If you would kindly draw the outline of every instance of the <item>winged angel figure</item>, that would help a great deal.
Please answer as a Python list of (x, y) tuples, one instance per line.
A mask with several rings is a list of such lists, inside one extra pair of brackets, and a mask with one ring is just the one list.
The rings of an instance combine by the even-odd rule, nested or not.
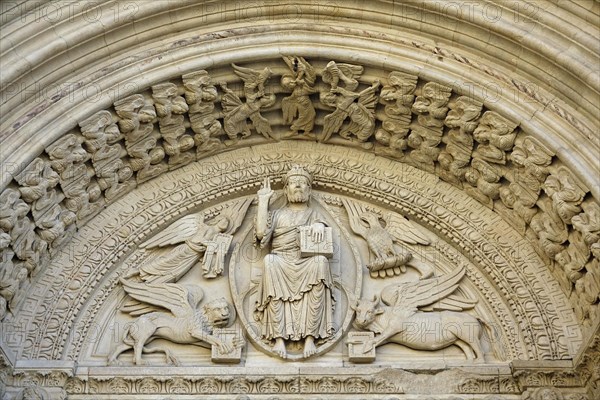
[(128, 295), (154, 310), (139, 317), (125, 330), (122, 344), (118, 346), (109, 357), (109, 364), (116, 363), (118, 355), (133, 348), (134, 352), (134, 364), (143, 365), (142, 353), (152, 353), (161, 352), (165, 354), (168, 361), (176, 364), (180, 364), (173, 354), (167, 349), (160, 347), (146, 347), (146, 345), (156, 339), (164, 339), (175, 343), (196, 345), (203, 347), (217, 346), (220, 352), (227, 353), (243, 344), (242, 339), (222, 340), (213, 334), (213, 329), (227, 326), (231, 318), (229, 304), (222, 298), (214, 300), (198, 308), (203, 298), (203, 291), (198, 285), (184, 285), (173, 283), (137, 283), (125, 279), (121, 279), (124, 288)]
[[(420, 232), (416, 224), (403, 217), (391, 212), (385, 213), (382, 219), (378, 214), (368, 210), (365, 206), (357, 202), (351, 202), (343, 198), (342, 202), (348, 214), (350, 226), (353, 232), (361, 236), (366, 242), (375, 259), (367, 265), (371, 276), (375, 278), (398, 275), (405, 272), (407, 263), (412, 260), (412, 254), (402, 244), (417, 244), (426, 246), (430, 244), (429, 240), (424, 234)], [(433, 270), (427, 265), (414, 262), (409, 265), (418, 270), (422, 279), (429, 277), (433, 274)], [(385, 222), (385, 229), (381, 223), (381, 219)]]
[(221, 100), (224, 113), (224, 129), (230, 140), (236, 140), (238, 134), (242, 134), (242, 139), (251, 135), (250, 128), (247, 123), (247, 119), (251, 120), (256, 131), (268, 139), (272, 139), (272, 130), (269, 121), (260, 114), (260, 110), (264, 108), (270, 107), (275, 103), (276, 99), (275, 94), (270, 94), (266, 95), (264, 86), (266, 81), (272, 75), (272, 71), (268, 67), (260, 71), (242, 67), (232, 64), (234, 71), (244, 82), (244, 91), (245, 103), (230, 89), (225, 82), (219, 83), (225, 93)]
[[(358, 87), (357, 78), (362, 74), (363, 68), (359, 66), (347, 64), (337, 64), (333, 60), (327, 64), (322, 74), (323, 81), (331, 85), (330, 91), (320, 93), (320, 99), (323, 104), (336, 109), (324, 118), (322, 141), (327, 141), (335, 133), (339, 133), (343, 138), (349, 139), (351, 135), (355, 135), (359, 142), (365, 142), (371, 137), (375, 128), (375, 108), (377, 101), (376, 89), (380, 86), (380, 82), (376, 80), (370, 87), (360, 92), (353, 91)], [(349, 123), (342, 127), (344, 122), (347, 118), (351, 119)], [(345, 84), (345, 88), (338, 86), (341, 81)]]
[(381, 300), (385, 305), (379, 305), (380, 300), (376, 295), (373, 300), (360, 299), (352, 307), (356, 313), (355, 328), (374, 332), (375, 337), (362, 348), (365, 353), (378, 346), (388, 343), (400, 344), (416, 350), (436, 350), (455, 345), (461, 349), (469, 360), (484, 361), (484, 353), (481, 344), (482, 324), (492, 331), (488, 324), (479, 318), (460, 312), (473, 308), (478, 301), (454, 294), (465, 274), (465, 268), (462, 267), (440, 277), (389, 285), (381, 293)]
[[(176, 245), (167, 253), (152, 260), (126, 275), (125, 278), (130, 279), (137, 277), (139, 281), (149, 284), (175, 283), (197, 263), (201, 261), (203, 277), (208, 278), (215, 278), (223, 273), (225, 258), (235, 233), (242, 223), (253, 198), (249, 198), (233, 202), (211, 221), (206, 221), (203, 213), (193, 214), (182, 218), (172, 224), (166, 229), (144, 243), (140, 247), (150, 249)], [(149, 311), (147, 306), (141, 302), (131, 298), (122, 306), (122, 311), (135, 315), (140, 315)]]

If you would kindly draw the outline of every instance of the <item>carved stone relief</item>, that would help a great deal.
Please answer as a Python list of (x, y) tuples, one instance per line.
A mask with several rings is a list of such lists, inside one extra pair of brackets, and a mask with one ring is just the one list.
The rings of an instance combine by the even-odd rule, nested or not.
[[(194, 168), (186, 170), (181, 170), (182, 175), (179, 176), (186, 178), (181, 182), (180, 190), (176, 186), (166, 190), (161, 197), (150, 196), (147, 192), (143, 199), (129, 200), (125, 204), (136, 204), (136, 207), (142, 207), (138, 210), (130, 210), (131, 215), (125, 214), (115, 215), (116, 219), (116, 224), (110, 223), (106, 225), (108, 232), (103, 229), (98, 230), (99, 225), (95, 225), (99, 233), (93, 234), (82, 232), (82, 237), (95, 238), (101, 242), (108, 240), (101, 256), (92, 256), (91, 254), (83, 253), (75, 258), (81, 260), (82, 264), (71, 271), (64, 264), (60, 267), (73, 277), (61, 275), (60, 282), (68, 282), (74, 279), (92, 279), (92, 281), (99, 279), (98, 274), (101, 271), (107, 271), (124, 254), (129, 254), (129, 251), (122, 247), (117, 247), (110, 245), (111, 237), (117, 237), (124, 243), (138, 244), (136, 246), (146, 243), (145, 249), (140, 247), (141, 252), (133, 254), (126, 262), (127, 268), (123, 269), (120, 278), (131, 279), (138, 283), (138, 277), (140, 267), (144, 265), (149, 269), (154, 265), (159, 265), (161, 257), (169, 257), (174, 248), (181, 245), (174, 244), (166, 246), (162, 250), (159, 246), (153, 247), (150, 245), (152, 238), (160, 232), (149, 235), (146, 231), (145, 235), (143, 226), (148, 226), (142, 222), (148, 218), (155, 221), (163, 221), (165, 217), (170, 223), (165, 225), (164, 222), (158, 222), (163, 226), (168, 227), (169, 224), (180, 219), (183, 216), (188, 215), (184, 210), (192, 210), (203, 211), (206, 223), (217, 223), (218, 218), (226, 206), (226, 202), (222, 205), (215, 208), (198, 208), (202, 203), (202, 199), (209, 198), (223, 189), (223, 187), (238, 187), (247, 194), (256, 193), (261, 184), (261, 180), (257, 181), (256, 176), (270, 176), (275, 177), (274, 181), (278, 188), (281, 183), (280, 177), (289, 169), (279, 161), (274, 162), (270, 155), (271, 147), (266, 146), (261, 151), (265, 158), (253, 158), (253, 156), (247, 155), (243, 157), (236, 156), (232, 159), (220, 157), (214, 160), (216, 163), (223, 162), (235, 169), (230, 172), (231, 175), (216, 175), (212, 166), (217, 164), (198, 164)], [(352, 231), (349, 220), (349, 214), (343, 200), (347, 202), (352, 200), (346, 199), (335, 196), (316, 196), (311, 203), (311, 207), (317, 207), (326, 218), (325, 222), (334, 227), (334, 231), (343, 232), (337, 243), (343, 243), (342, 248), (349, 248), (349, 244), (353, 243), (353, 247), (357, 247), (359, 261), (352, 261), (357, 259), (353, 253), (347, 254), (343, 265), (351, 265), (350, 262), (359, 267), (363, 272), (362, 280), (370, 283), (360, 292), (355, 292), (347, 295), (348, 291), (334, 285), (332, 290), (336, 303), (335, 312), (340, 312), (341, 319), (338, 326), (342, 326), (346, 323), (350, 324), (353, 317), (353, 313), (348, 299), (353, 295), (359, 298), (361, 294), (368, 298), (372, 298), (372, 295), (378, 293), (388, 285), (394, 284), (398, 279), (402, 281), (407, 279), (412, 280), (416, 279), (420, 276), (418, 267), (423, 268), (428, 262), (424, 259), (420, 249), (426, 250), (429, 246), (418, 244), (403, 244), (395, 251), (399, 254), (402, 254), (402, 246), (408, 246), (408, 252), (414, 256), (406, 263), (406, 272), (383, 279), (380, 278), (374, 279), (369, 276), (369, 271), (366, 266), (373, 258), (373, 253), (370, 248), (368, 243), (359, 235), (351, 235)], [(318, 175), (317, 181), (320, 188), (332, 187), (328, 185), (339, 185), (345, 182), (344, 185), (354, 182), (353, 187), (354, 193), (368, 194), (367, 199), (375, 199), (379, 196), (389, 196), (390, 187), (393, 192), (404, 193), (399, 197), (403, 199), (404, 208), (408, 206), (406, 215), (410, 217), (414, 211), (407, 212), (422, 201), (412, 196), (410, 192), (406, 192), (406, 184), (398, 177), (391, 181), (385, 180), (381, 182), (366, 180), (366, 178), (361, 176), (368, 171), (363, 171), (362, 174), (350, 173), (350, 171), (356, 171), (356, 167), (351, 161), (346, 165), (347, 161), (335, 158), (330, 160), (331, 165), (339, 165), (335, 169), (319, 167), (320, 163), (312, 164), (315, 160), (317, 147), (311, 146), (301, 146), (297, 142), (294, 146), (297, 152), (302, 148), (306, 148), (306, 154), (304, 162), (309, 161), (311, 166), (311, 170)], [(231, 284), (231, 280), (240, 278), (237, 282), (242, 282), (237, 287), (243, 289), (238, 291), (238, 293), (249, 288), (247, 282), (251, 282), (251, 280), (242, 279), (240, 273), (248, 274), (248, 278), (252, 276), (252, 269), (249, 264), (245, 267), (241, 267), (232, 274), (232, 266), (238, 265), (235, 259), (236, 249), (235, 242), (239, 243), (241, 247), (237, 254), (242, 255), (242, 262), (245, 258), (255, 259), (256, 267), (261, 268), (264, 257), (267, 253), (263, 253), (263, 257), (257, 256), (244, 255), (250, 247), (245, 246), (245, 243), (252, 243), (253, 221), (253, 216), (257, 206), (254, 205), (250, 207), (248, 215), (239, 230), (234, 236), (232, 243), (233, 252), (227, 256), (229, 261), (225, 263), (225, 269), (223, 273), (226, 279), (218, 277), (213, 279), (205, 279), (202, 275), (202, 266), (197, 264), (196, 268), (191, 268), (187, 274), (193, 274), (174, 283), (179, 285), (184, 284), (198, 284), (202, 286), (204, 293), (226, 293), (230, 290)], [(95, 316), (102, 308), (103, 303), (111, 293), (119, 293), (119, 288), (123, 287), (117, 276), (113, 276), (110, 281), (112, 282), (107, 286), (103, 286), (97, 295), (98, 300), (91, 303), (86, 308), (88, 311), (83, 312), (86, 317), (87, 321), (97, 320)], [(89, 322), (82, 320), (77, 325), (77, 329), (81, 336), (76, 336), (72, 338), (79, 344), (74, 344), (72, 348), (73, 354), (76, 358), (80, 350), (85, 350), (84, 354), (90, 354), (86, 344), (89, 338), (87, 332), (91, 333)], [(522, 339), (511, 339), (512, 344), (506, 346), (503, 351), (507, 352), (506, 356), (509, 360), (511, 357), (528, 357), (526, 354), (531, 351), (530, 357), (535, 357), (536, 352), (540, 352), (548, 355), (552, 354), (549, 347), (546, 351), (541, 348), (527, 350), (519, 349), (522, 345), (518, 344)], [(48, 313), (47, 316), (52, 320), (57, 317), (62, 318), (69, 316), (67, 310), (62, 311), (60, 297), (53, 297), (61, 293), (68, 293), (71, 297), (73, 292), (69, 289), (65, 292), (58, 287), (51, 289), (48, 294), (53, 300), (49, 297), (43, 302), (46, 304), (57, 304), (56, 313)], [(205, 357), (206, 361), (210, 363), (210, 353), (202, 352), (202, 350), (186, 351), (181, 351), (186, 348), (180, 345), (176, 345), (172, 349), (174, 354), (182, 364), (186, 365), (194, 360), (186, 357)], [(241, 306), (234, 303), (239, 320), (244, 313), (244, 318), (251, 323), (255, 323), (253, 319), (254, 301), (252, 300)], [(406, 346), (392, 344), (378, 347), (382, 349), (381, 358), (377, 350), (376, 361), (383, 360), (392, 353), (403, 350)], [(383, 216), (379, 221), (381, 227), (391, 228), (389, 216), (387, 216), (383, 209), (375, 206), (368, 206), (367, 211)], [(334, 345), (330, 350), (321, 352), (318, 357), (338, 354), (342, 355), (346, 351), (346, 346), (341, 340), (338, 345)], [(517, 315), (524, 315), (519, 310), (522, 306), (518, 303), (522, 301), (518, 296), (512, 301), (516, 301), (514, 309), (510, 311), (506, 310), (502, 311), (498, 309), (494, 311), (495, 315), (517, 313)], [(147, 360), (153, 364), (161, 364), (165, 362), (165, 358), (159, 353), (158, 355), (148, 354), (142, 355), (142, 360)], [(492, 288), (486, 288), (485, 278), (481, 283), (480, 279), (472, 275), (472, 272), (467, 272), (470, 281), (474, 282), (480, 289), (482, 294), (488, 291)], [(448, 355), (458, 360), (463, 360), (467, 357), (457, 347), (453, 346), (448, 348)], [(520, 287), (519, 278), (513, 274), (504, 274), (512, 280), (506, 283), (506, 289), (507, 293), (513, 290), (508, 288)], [(99, 262), (97, 271), (86, 271), (86, 264), (85, 259), (91, 256)], [(502, 322), (496, 321), (497, 327), (502, 326), (503, 334), (509, 336), (515, 333), (509, 333), (510, 325), (514, 326), (514, 322), (510, 322), (510, 316), (506, 322)], [(450, 228), (449, 222), (440, 222), (443, 220), (435, 220), (434, 225), (441, 223), (440, 227), (435, 230), (444, 229), (448, 234), (455, 235), (455, 228)], [(289, 355), (302, 354), (301, 346), (296, 346), (295, 342), (291, 341), (287, 344)], [(412, 189), (422, 187), (418, 190), (432, 190), (427, 188), (432, 188), (434, 184), (434, 180), (424, 186), (424, 182), (429, 182), (425, 176), (418, 178), (425, 181), (423, 181)], [(269, 354), (272, 350), (269, 344), (264, 346), (259, 352), (253, 351), (251, 356), (260, 359), (260, 355), (263, 351)], [(109, 353), (114, 351), (115, 347), (107, 346), (109, 347), (99, 347), (100, 354), (105, 351), (104, 356), (106, 361)], [(272, 210), (278, 210), (282, 205), (283, 197), (280, 196), (271, 207)], [(246, 344), (242, 351), (242, 357), (248, 357), (243, 355), (252, 347), (257, 345), (252, 339), (250, 343)], [(443, 266), (461, 265), (451, 258), (447, 258), (447, 261), (442, 263)], [(57, 333), (58, 337), (63, 337), (59, 330), (65, 331), (65, 327), (69, 326), (68, 322), (56, 325), (60, 327)], [(117, 336), (115, 332), (114, 340), (119, 341), (123, 338), (124, 331), (122, 329)], [(115, 297), (115, 303), (106, 303), (106, 306), (113, 310), (119, 302)], [(50, 354), (45, 346), (41, 346), (38, 354)], [(118, 358), (123, 361), (129, 363), (128, 352)], [(36, 342), (35, 346), (39, 346), (44, 342), (42, 333)], [(150, 347), (156, 346), (161, 347), (166, 347), (157, 339), (156, 344), (150, 343)], [(324, 153), (320, 156), (321, 163), (331, 156)], [(236, 296), (226, 297), (227, 302), (235, 303)], [(482, 310), (478, 304), (474, 315), (481, 315)], [(90, 246), (89, 244), (80, 248), (87, 249), (97, 248), (97, 245)], [(168, 207), (178, 206), (171, 211), (167, 211), (166, 204), (172, 204)], [(435, 206), (424, 214), (431, 218), (431, 210), (436, 210)], [(56, 350), (49, 351), (62, 351), (59, 347), (54, 347), (57, 343), (55, 340), (52, 345)], [(145, 216), (144, 209), (148, 210), (153, 217)], [(443, 199), (440, 204), (444, 204), (448, 207), (448, 199)], [(492, 263), (501, 266), (504, 262), (497, 260)], [(486, 361), (491, 361), (495, 356), (491, 356), (486, 355)], [(345, 167), (341, 170), (337, 171), (341, 161)], [(369, 191), (365, 191), (365, 185), (368, 181), (373, 183), (368, 183)], [(198, 186), (190, 185), (190, 182), (199, 182)], [(207, 296), (206, 302), (213, 300), (212, 296)], [(194, 203), (184, 204), (192, 199), (196, 199)], [(452, 271), (455, 269), (445, 269), (444, 274)], [(125, 225), (118, 221), (132, 221)], [(260, 333), (255, 340), (258, 344), (260, 340)], [(32, 349), (31, 345), (27, 344), (24, 349)], [(196, 261), (205, 256), (196, 255)], [(540, 292), (534, 296), (544, 296), (544, 293)], [(501, 250), (501, 252), (508, 251), (512, 246), (508, 245), (507, 250)], [(348, 274), (342, 275), (343, 279), (349, 278)], [(528, 268), (520, 267), (520, 270), (528, 271)], [(489, 269), (489, 273), (494, 276), (493, 269)], [(472, 299), (474, 293), (465, 296)], [(122, 323), (133, 319), (121, 319)], [(453, 219), (451, 212), (446, 218)], [(435, 277), (439, 276), (442, 272), (436, 272)], [(486, 300), (491, 306), (494, 301)], [(536, 279), (534, 273), (529, 279)], [(345, 334), (348, 330), (339, 329)], [(467, 240), (465, 236), (461, 236), (463, 241)], [(125, 276), (134, 273), (129, 278), (125, 278)], [(168, 202), (165, 203), (159, 198), (163, 198)], [(336, 280), (335, 272), (331, 277)], [(530, 344), (535, 341), (527, 339)], [(177, 217), (177, 213), (185, 212)], [(559, 339), (558, 344), (562, 340), (564, 344), (564, 339)], [(488, 315), (486, 310), (482, 315)], [(413, 357), (419, 353), (412, 353)], [(493, 251), (489, 254), (498, 254)], [(260, 279), (253, 280), (258, 283)], [(330, 267), (334, 268), (335, 262)], [(540, 300), (535, 300), (538, 305)], [(182, 358), (182, 353), (187, 356)], [(209, 183), (214, 186), (206, 186)], [(399, 185), (398, 189), (392, 189)], [(493, 279), (499, 279), (499, 275)], [(334, 321), (337, 318), (334, 313)], [(40, 326), (47, 324), (42, 322)], [(503, 283), (498, 282), (497, 284), (503, 285)], [(479, 246), (472, 244), (468, 246)], [(156, 186), (157, 190), (161, 185)], [(394, 244), (397, 248), (400, 245)], [(549, 311), (542, 311), (543, 314)], [(120, 312), (116, 315), (123, 315)], [(542, 343), (539, 340), (535, 343)], [(275, 159), (280, 159), (280, 155)], [(256, 162), (262, 160), (260, 164)], [(164, 227), (160, 229), (164, 232)], [(501, 237), (500, 232), (497, 237)], [(440, 249), (436, 244), (436, 249)], [(338, 341), (336, 337), (333, 341)], [(300, 340), (299, 345), (303, 344)], [(102, 223), (108, 223), (108, 220)], [(107, 265), (103, 268), (101, 265)], [(379, 195), (377, 191), (381, 191)], [(356, 204), (356, 200), (352, 201)], [(271, 250), (265, 249), (267, 252)], [(521, 257), (525, 254), (521, 253)], [(86, 285), (82, 287), (90, 287)], [(49, 330), (46, 334), (50, 334)], [(558, 339), (550, 339), (555, 341)], [(317, 349), (321, 348), (317, 345)], [(134, 220), (138, 222), (133, 223)]]
[[(203, 70), (185, 74), (180, 82), (167, 82), (152, 86), (152, 93), (134, 95), (114, 103), (114, 112), (101, 111), (80, 123), (81, 134), (71, 134), (46, 148), (54, 175), (46, 173), (45, 182), (57, 190), (47, 192), (47, 196), (54, 196), (48, 210), (31, 209), (33, 225), (21, 220), (20, 238), (26, 241), (11, 243), (12, 250), (22, 261), (25, 256), (29, 270), (39, 263), (30, 255), (47, 260), (47, 252), (59, 248), (63, 236), (67, 239), (73, 231), (75, 219), (81, 224), (103, 208), (105, 199), (110, 203), (142, 182), (160, 174), (219, 151), (257, 131), (264, 140), (302, 138), (333, 141), (338, 144), (374, 149), (379, 154), (398, 159), (422, 169), (439, 174), (443, 179), (463, 187), (476, 199), (496, 211), (523, 234), (529, 229), (542, 254), (552, 260), (564, 249), (560, 246), (568, 240), (572, 217), (579, 212), (579, 205), (585, 197), (586, 190), (573, 181), (572, 173), (556, 164), (556, 159), (544, 146), (515, 128), (515, 124), (494, 111), (487, 110), (474, 98), (454, 94), (451, 89), (435, 82), (423, 82), (415, 76), (397, 70), (388, 74), (386, 84), (380, 91), (378, 80), (364, 77), (362, 66), (331, 61), (324, 63), (311, 61), (299, 56), (284, 56), (282, 62), (286, 67), (258, 69), (232, 65), (233, 75), (244, 84), (240, 93), (228, 88), (219, 90), (211, 80), (209, 72)], [(260, 113), (271, 113), (280, 103), (285, 133)], [(545, 223), (547, 213), (557, 213), (565, 226), (552, 215)], [(542, 186), (551, 203), (540, 197)], [(272, 78), (281, 75), (280, 90)], [(27, 246), (37, 248), (25, 255)], [(230, 141), (222, 141), (223, 134), (228, 134)], [(187, 131), (187, 119), (194, 134)], [(65, 146), (73, 151), (60, 152)], [(565, 274), (559, 280), (571, 280)], [(23, 231), (34, 229), (33, 235)], [(576, 245), (569, 253), (577, 253)]]
[[(351, 362), (381, 362), (398, 348), (438, 351), (455, 360), (495, 362), (512, 358), (557, 360), (571, 357), (581, 338), (575, 324), (563, 329), (560, 320), (572, 324), (569, 307), (542, 310), (552, 291), (535, 282), (537, 254), (516, 254), (511, 247), (523, 239), (518, 235), (502, 240), (502, 234), (468, 210), (482, 204), (528, 238), (553, 271), (580, 322), (589, 326), (597, 320), (600, 295), (599, 207), (573, 173), (547, 150), (513, 123), (475, 99), (452, 92), (451, 88), (398, 71), (390, 73), (383, 88), (357, 64), (310, 62), (300, 56), (284, 56), (285, 67), (258, 69), (231, 64), (243, 87), (239, 94), (223, 81), (216, 87), (207, 71), (186, 74), (181, 79), (152, 86), (152, 91), (116, 101), (112, 111), (100, 111), (79, 124), (81, 132), (69, 134), (46, 149), (46, 155), (35, 160), (0, 195), (0, 245), (3, 267), (0, 279), (0, 319), (40, 318), (12, 313), (36, 272), (66, 243), (85, 222), (106, 223), (92, 217), (144, 182), (186, 165), (194, 172), (184, 185), (176, 182), (161, 194), (130, 206), (120, 203), (130, 221), (104, 226), (86, 243), (80, 240), (75, 262), (55, 276), (65, 282), (36, 282), (46, 304), (44, 320), (32, 323), (41, 329), (25, 338), (24, 357), (79, 360), (94, 316), (121, 293), (117, 322), (128, 321), (132, 328), (120, 331), (119, 343), (102, 356), (112, 362), (125, 361), (133, 350), (133, 364), (166, 362), (150, 353), (162, 352), (171, 363), (179, 363), (176, 350), (190, 344), (212, 348), (212, 354), (198, 353), (209, 363), (238, 363), (265, 355), (292, 361), (346, 356)], [(364, 149), (435, 174), (478, 201), (465, 207), (446, 197), (430, 203), (411, 192), (429, 192), (431, 184), (411, 183), (411, 189), (400, 188), (408, 179), (386, 172), (380, 180), (373, 177)], [(91, 381), (86, 390), (97, 386), (99, 391), (190, 393), (194, 390), (224, 392), (231, 381), (206, 380), (158, 382)], [(294, 157), (281, 158), (279, 144), (263, 144), (290, 138), (307, 138), (363, 150), (363, 156), (352, 155), (342, 167), (331, 167), (345, 160), (294, 146)], [(472, 252), (467, 256), (482, 272), (457, 264), (440, 270), (419, 252), (442, 252), (429, 236), (433, 230), (435, 236)], [(301, 383), (323, 392), (348, 393), (375, 390), (375, 380), (322, 378)], [(502, 350), (481, 347), (481, 337), (493, 334), (481, 312), (497, 307), (491, 314), (511, 345), (497, 345)], [(205, 164), (191, 162), (241, 144), (250, 137), (266, 149), (212, 159)], [(237, 380), (237, 387), (274, 394), (288, 383), (265, 379), (249, 382)], [(399, 326), (410, 324), (425, 326), (439, 322), (433, 330), (418, 330), (409, 338)], [(281, 245), (280, 229), (294, 229), (294, 246)], [(265, 116), (281, 103), (283, 127)], [(482, 294), (490, 291), (507, 299), (506, 309)], [(441, 206), (451, 203), (468, 221), (459, 220)], [(304, 205), (308, 220), (297, 221), (295, 205)], [(246, 261), (248, 246), (257, 238), (260, 245), (251, 252), (256, 261)], [(471, 325), (469, 337), (445, 327)], [(341, 258), (322, 250), (320, 243), (341, 250)], [(227, 165), (228, 175), (219, 176), (215, 159)], [(72, 338), (69, 331), (76, 318), (82, 331)], [(457, 393), (471, 393), (471, 381), (465, 380)], [(296, 156), (307, 169), (288, 169)], [(92, 260), (98, 271), (86, 269), (85, 260)], [(488, 385), (509, 387), (511, 383), (498, 380)], [(507, 333), (512, 322), (523, 332)], [(133, 218), (153, 218), (138, 226)], [(316, 179), (315, 193), (304, 198)], [(429, 331), (438, 338), (419, 339)], [(223, 291), (224, 298), (212, 296), (214, 290)], [(116, 274), (107, 271), (122, 264)], [(74, 287), (60, 286), (77, 280)]]

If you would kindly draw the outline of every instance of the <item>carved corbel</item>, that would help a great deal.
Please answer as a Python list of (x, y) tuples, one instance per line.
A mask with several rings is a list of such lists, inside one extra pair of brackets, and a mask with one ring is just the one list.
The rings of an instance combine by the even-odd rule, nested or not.
[(224, 134), (221, 123), (217, 120), (217, 115), (215, 111), (215, 104), (218, 100), (218, 95), (217, 90), (206, 70), (200, 70), (200, 71), (187, 74), (182, 76), (186, 101), (189, 106), (189, 116), (192, 130), (195, 132), (194, 141), (197, 148), (197, 155), (199, 156), (216, 148), (221, 144), (219, 137)]
[(165, 151), (169, 157), (168, 161), (170, 169), (175, 169), (187, 164), (195, 159), (195, 153), (188, 151), (194, 147), (194, 139), (189, 135), (185, 135), (186, 129), (184, 123), (184, 114), (190, 109), (182, 96), (178, 95), (179, 88), (173, 83), (168, 82), (152, 86), (154, 105), (158, 119), (160, 131), (163, 139), (163, 144)]
[(84, 144), (85, 148), (91, 155), (92, 164), (100, 187), (107, 201), (114, 200), (128, 191), (135, 186), (135, 181), (131, 180), (133, 173), (131, 166), (123, 160), (127, 153), (120, 143), (122, 136), (111, 114), (107, 111), (100, 111), (80, 123), (81, 132), (85, 139)]
[(157, 115), (154, 107), (145, 100), (144, 96), (140, 94), (136, 94), (120, 100), (114, 103), (114, 107), (117, 114), (120, 117), (118, 121), (119, 128), (125, 139), (125, 147), (131, 159), (131, 167), (136, 173), (136, 179), (138, 183), (144, 182), (157, 176), (168, 170), (168, 166), (164, 163), (165, 151), (157, 142), (160, 137), (159, 133), (154, 131), (154, 124), (153, 122)]
[(465, 174), (468, 170), (471, 159), (473, 148), (473, 133), (478, 126), (477, 121), (480, 115), (483, 105), (482, 103), (462, 95), (454, 102), (449, 105), (450, 109), (443, 123), (448, 127), (451, 128), (447, 135), (441, 139), (446, 145), (439, 155), (438, 159), (440, 167), (438, 172), (443, 179), (451, 183), (459, 184), (465, 180)]
[(399, 156), (408, 148), (407, 137), (412, 117), (412, 108), (415, 98), (415, 91), (418, 78), (414, 75), (405, 74), (400, 72), (391, 72), (388, 77), (388, 84), (383, 86), (380, 95), (380, 102), (385, 105), (384, 111), (386, 117), (382, 122), (382, 127), (376, 132), (375, 137), (377, 141), (384, 146), (388, 147), (390, 151), (384, 153), (392, 155)]

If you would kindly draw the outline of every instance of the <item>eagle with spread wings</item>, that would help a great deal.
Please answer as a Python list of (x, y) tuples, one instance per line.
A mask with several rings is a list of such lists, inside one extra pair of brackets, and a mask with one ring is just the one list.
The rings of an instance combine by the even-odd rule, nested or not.
[[(412, 254), (402, 244), (417, 244), (425, 246), (429, 245), (430, 241), (419, 229), (417, 225), (402, 216), (389, 212), (384, 214), (382, 218), (376, 213), (369, 210), (360, 203), (341, 199), (348, 214), (350, 226), (353, 232), (362, 237), (366, 242), (375, 259), (367, 265), (371, 276), (375, 278), (398, 275), (406, 271), (406, 265), (413, 259)], [(424, 279), (431, 276), (433, 272), (430, 266), (414, 262), (410, 266), (418, 270)], [(385, 221), (385, 229), (381, 224), (380, 220)]]

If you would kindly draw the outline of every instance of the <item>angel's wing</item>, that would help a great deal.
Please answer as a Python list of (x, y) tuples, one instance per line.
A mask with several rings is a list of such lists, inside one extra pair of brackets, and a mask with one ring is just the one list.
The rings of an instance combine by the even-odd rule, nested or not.
[(251, 120), (256, 131), (268, 139), (272, 139), (272, 130), (269, 121), (257, 112), (255, 112), (249, 116), (250, 120)]
[(363, 225), (360, 218), (362, 214), (366, 211), (362, 206), (354, 202), (350, 202), (346, 199), (342, 199), (342, 202), (347, 211), (349, 217), (349, 221), (352, 231), (366, 239), (368, 231), (367, 227)]
[[(162, 283), (158, 284), (146, 283), (139, 283), (131, 281), (125, 279), (121, 279), (125, 292), (134, 299), (152, 306), (161, 307), (167, 309), (177, 317), (183, 317), (192, 315), (195, 311), (190, 305), (189, 292), (187, 288), (179, 284), (171, 283)], [(198, 302), (198, 293), (195, 293), (195, 301)]]
[(316, 72), (314, 68), (302, 57), (298, 57), (300, 71), (303, 71), (305, 80), (311, 85), (315, 85), (314, 84), (316, 80)]
[(363, 72), (363, 67), (358, 65), (347, 64), (341, 63), (342, 64), (337, 64), (337, 66), (340, 72), (348, 78), (354, 80), (360, 77), (360, 76)]
[(376, 84), (366, 89), (361, 92), (358, 99), (358, 103), (361, 104), (370, 110), (374, 110), (378, 101), (378, 96), (376, 95), (376, 91), (379, 86), (380, 85)]
[(221, 83), (220, 85), (223, 90), (225, 94), (222, 96), (221, 101), (223, 109), (225, 113), (229, 113), (233, 111), (239, 107), (243, 105), (241, 99), (230, 89), (229, 89), (225, 83)]
[(451, 294), (458, 288), (458, 284), (465, 274), (465, 268), (463, 266), (450, 273), (444, 275), (440, 277), (421, 280), (416, 282), (409, 282), (389, 285), (382, 290), (381, 299), (385, 304), (408, 310), (416, 310), (420, 307), (428, 306), (441, 301)]
[(203, 213), (199, 213), (186, 216), (181, 218), (153, 237), (139, 246), (142, 248), (162, 247), (183, 242), (195, 234), (201, 229), (205, 227)]
[(338, 108), (324, 118), (322, 141), (326, 141), (335, 133), (339, 131), (344, 121), (349, 114), (345, 111)]
[(418, 226), (404, 217), (395, 213), (389, 212), (384, 215), (383, 218), (386, 223), (386, 228), (391, 234), (395, 241), (398, 241), (410, 244), (430, 245), (430, 240), (419, 230)]
[(258, 85), (260, 78), (260, 72), (249, 68), (243, 67), (238, 66), (232, 63), (233, 68), (235, 73), (246, 83), (250, 85)]
[(251, 197), (250, 198), (242, 199), (234, 202), (226, 208), (222, 210), (220, 214), (228, 219), (229, 224), (225, 232), (222, 233), (233, 235), (238, 230), (242, 223), (246, 215), (248, 209), (253, 200)]
[(293, 101), (291, 97), (287, 97), (282, 99), (281, 104), (284, 122), (287, 123), (291, 123), (293, 119), (298, 111), (297, 101)]
[(295, 74), (298, 68), (298, 61), (297, 63), (298, 58), (293, 56), (289, 56), (283, 55), (282, 57), (284, 61), (290, 70), (292, 72)]

